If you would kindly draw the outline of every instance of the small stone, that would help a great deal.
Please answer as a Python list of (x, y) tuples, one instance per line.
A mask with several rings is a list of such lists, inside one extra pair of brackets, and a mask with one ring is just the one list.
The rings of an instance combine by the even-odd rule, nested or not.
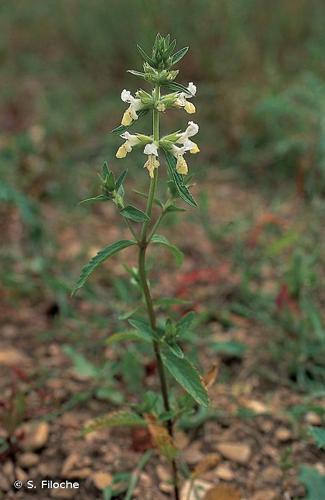
[(261, 477), (264, 482), (272, 484), (277, 484), (281, 478), (282, 477), (282, 473), (280, 469), (274, 466), (269, 466), (264, 469), (261, 473)]
[(305, 420), (308, 424), (316, 426), (320, 426), (322, 423), (322, 421), (320, 417), (317, 413), (310, 411), (312, 412), (308, 412), (305, 416)]
[(268, 411), (266, 406), (263, 402), (256, 400), (249, 400), (245, 402), (245, 407), (253, 411), (254, 413), (259, 414), (264, 414)]
[(63, 464), (61, 472), (62, 476), (65, 477), (78, 463), (80, 459), (80, 455), (76, 453), (71, 453), (66, 459)]
[(88, 467), (83, 467), (83, 468), (71, 470), (67, 473), (66, 473), (65, 477), (68, 479), (85, 479), (92, 475), (93, 471)]
[(239, 490), (230, 485), (224, 484), (221, 483), (207, 491), (207, 492), (203, 498), (203, 500), (240, 500), (241, 498), (241, 494)]
[(173, 485), (169, 482), (160, 482), (159, 485), (159, 489), (164, 493), (168, 494), (173, 492)]
[(201, 450), (201, 443), (198, 441), (194, 441), (183, 453), (183, 457), (184, 461), (191, 465), (197, 464), (199, 462), (204, 458), (204, 456)]
[(188, 445), (189, 444), (189, 440), (188, 436), (182, 431), (178, 430), (175, 433), (174, 439), (174, 443), (177, 449), (181, 450), (185, 449)]
[(11, 488), (11, 484), (10, 482), (4, 475), (0, 474), (0, 490), (6, 492)]
[(181, 490), (180, 496), (181, 500), (201, 500), (204, 496), (208, 490), (210, 490), (213, 486), (213, 484), (209, 482), (198, 479), (193, 481), (189, 480), (185, 481), (185, 482)]
[(275, 433), (275, 437), (279, 442), (283, 442), (283, 443), (288, 441), (292, 438), (292, 434), (290, 430), (284, 427), (281, 427), (277, 429)]
[(45, 477), (56, 478), (59, 473), (59, 462), (56, 460), (52, 460), (50, 461), (43, 462), (43, 461), (39, 464), (38, 469), (39, 474), (41, 477)]
[(162, 465), (158, 465), (156, 468), (157, 475), (160, 481), (163, 482), (167, 482), (171, 480), (171, 475), (169, 470), (163, 466)]
[(28, 476), (25, 471), (21, 468), (20, 467), (16, 467), (15, 470), (15, 478), (23, 482), (23, 484), (26, 480), (27, 482)]
[(18, 456), (18, 460), (17, 460), (20, 466), (24, 468), (29, 468), (34, 466), (38, 464), (40, 459), (39, 455), (30, 452), (26, 452)]
[(112, 479), (113, 481), (112, 475), (106, 472), (102, 472), (98, 471), (99, 472), (94, 472), (92, 475), (92, 480), (98, 490), (103, 490), (112, 484)]
[(225, 442), (217, 444), (217, 450), (226, 458), (232, 461), (242, 464), (246, 464), (249, 460), (251, 456), (252, 450), (251, 452), (251, 448), (248, 444), (242, 443), (242, 444), (234, 442)]
[(230, 481), (234, 479), (235, 475), (232, 469), (226, 465), (219, 465), (215, 470), (215, 475), (216, 473), (217, 477), (221, 479), (221, 480)]
[(69, 499), (74, 497), (76, 495), (77, 489), (72, 489), (60, 488), (58, 489), (52, 489), (50, 490), (50, 494), (51, 498), (65, 499)]
[(264, 489), (257, 492), (252, 496), (250, 500), (276, 500), (279, 498), (276, 492), (273, 491), (275, 490)]
[(6, 461), (3, 466), (2, 468), (2, 472), (7, 479), (8, 479), (10, 483), (14, 481), (14, 467), (12, 462), (10, 461)]
[(24, 438), (22, 441), (22, 446), (24, 450), (29, 451), (34, 451), (43, 448), (47, 442), (49, 437), (49, 427), (48, 423), (44, 421), (45, 422), (33, 423), (27, 423), (21, 427), (24, 433)]

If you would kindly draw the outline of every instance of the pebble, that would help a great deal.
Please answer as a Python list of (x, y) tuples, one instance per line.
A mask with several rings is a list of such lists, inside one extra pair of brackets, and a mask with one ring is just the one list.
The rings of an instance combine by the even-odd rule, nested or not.
[(226, 481), (231, 481), (234, 479), (235, 475), (232, 469), (226, 465), (219, 465), (214, 471), (218, 478), (219, 478)]
[(5, 492), (9, 490), (11, 486), (11, 484), (10, 482), (4, 475), (0, 474), (0, 490), (5, 491)]
[(39, 455), (30, 452), (26, 452), (18, 456), (18, 460), (17, 460), (20, 466), (24, 468), (29, 468), (34, 466), (38, 464), (40, 459)]
[(97, 489), (102, 490), (103, 490), (112, 484), (113, 479), (112, 475), (107, 472), (103, 472), (99, 471), (98, 472), (94, 472), (91, 477), (93, 482)]
[(258, 491), (249, 499), (252, 500), (276, 500), (279, 498), (276, 492), (274, 492), (274, 490), (267, 489), (263, 489), (263, 490)]
[(260, 474), (261, 478), (264, 482), (272, 484), (277, 484), (280, 480), (282, 476), (282, 473), (280, 469), (274, 466), (267, 466)]
[(248, 463), (252, 453), (251, 447), (247, 444), (242, 444), (234, 442), (226, 442), (222, 443), (217, 443), (217, 450), (226, 458), (237, 463), (244, 464)]
[(49, 436), (49, 427), (48, 423), (44, 421), (38, 423), (30, 422), (21, 426), (25, 436), (22, 442), (22, 448), (27, 451), (33, 451), (38, 450), (44, 447), (48, 440)]
[(275, 438), (280, 442), (285, 442), (289, 441), (292, 437), (292, 434), (290, 430), (284, 427), (281, 427), (277, 429), (275, 433)]
[(305, 420), (308, 424), (316, 426), (320, 426), (322, 423), (322, 421), (320, 417), (317, 413), (310, 411), (312, 412), (308, 412), (305, 416)]

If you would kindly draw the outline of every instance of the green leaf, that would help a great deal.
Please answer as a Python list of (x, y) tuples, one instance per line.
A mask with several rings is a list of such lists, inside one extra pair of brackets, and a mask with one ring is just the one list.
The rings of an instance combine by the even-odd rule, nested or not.
[(131, 75), (137, 76), (141, 78), (146, 79), (147, 75), (145, 73), (134, 70), (127, 70), (127, 72), (133, 74)]
[(74, 349), (70, 346), (66, 345), (63, 348), (63, 352), (72, 360), (74, 367), (75, 371), (82, 376), (91, 378), (95, 378), (99, 376), (99, 371), (98, 367), (93, 364), (86, 359), (83, 355), (79, 353)]
[(190, 47), (184, 47), (175, 53), (172, 57), (172, 63), (173, 65), (180, 61), (186, 54), (189, 48)]
[(214, 342), (210, 344), (209, 345), (209, 346), (213, 351), (230, 356), (237, 357), (239, 358), (243, 356), (247, 348), (245, 344), (238, 342), (232, 341), (228, 341), (230, 342)]
[(102, 194), (100, 195), (98, 195), (98, 196), (85, 199), (79, 202), (79, 204), (87, 203), (91, 203), (107, 201), (111, 199), (107, 196)]
[(182, 335), (186, 333), (190, 328), (195, 318), (196, 314), (192, 311), (191, 311), (185, 315), (178, 321), (177, 326), (177, 331), (178, 335)]
[(133, 412), (126, 410), (122, 410), (109, 413), (108, 414), (98, 418), (86, 426), (85, 426), (83, 430), (83, 434), (87, 434), (91, 432), (97, 431), (105, 428), (109, 428), (123, 426), (146, 426), (146, 422), (140, 416)]
[(142, 222), (149, 221), (150, 219), (147, 214), (142, 211), (131, 205), (128, 205), (120, 211), (121, 215), (126, 218), (127, 218), (135, 222)]
[(312, 467), (302, 466), (300, 469), (300, 473), (299, 478), (306, 488), (309, 494), (305, 498), (305, 500), (321, 500), (324, 498), (325, 482), (325, 476), (320, 474), (317, 469)]
[(152, 336), (147, 333), (149, 332), (145, 331), (135, 330), (137, 331), (133, 331), (119, 332), (110, 336), (105, 343), (109, 344), (131, 340), (133, 341), (137, 341), (152, 342)]
[(116, 186), (115, 188), (117, 192), (123, 184), (128, 172), (128, 171), (126, 168), (120, 175), (116, 181)]
[(310, 433), (316, 442), (317, 446), (320, 448), (325, 448), (325, 428), (319, 427), (310, 427), (309, 429)]
[(175, 342), (167, 342), (165, 345), (170, 349), (173, 354), (179, 358), (183, 359), (184, 358), (184, 354), (182, 350), (179, 345)]
[(175, 379), (192, 397), (196, 402), (204, 406), (209, 406), (209, 400), (207, 391), (202, 382), (199, 374), (197, 370), (189, 361), (184, 358), (182, 359), (176, 356), (170, 351), (164, 351), (162, 354), (162, 359), (164, 364), (170, 373)]
[(182, 251), (178, 249), (175, 245), (171, 244), (167, 239), (167, 238), (162, 235), (154, 234), (150, 242), (157, 244), (161, 244), (165, 246), (170, 249), (174, 256), (177, 264), (182, 264), (184, 257), (184, 255)]
[(146, 62), (147, 62), (151, 65), (155, 64), (154, 63), (154, 62), (151, 57), (150, 58), (142, 48), (140, 45), (137, 45), (137, 48), (140, 54)]
[(164, 85), (174, 92), (183, 92), (188, 95), (191, 95), (188, 89), (183, 85), (177, 82), (169, 82)]
[(134, 328), (151, 339), (152, 341), (154, 338), (158, 338), (156, 333), (150, 326), (146, 321), (140, 318), (130, 318), (128, 321)]
[(164, 210), (167, 215), (167, 213), (178, 212), (182, 212), (187, 211), (183, 208), (181, 208), (174, 205), (170, 205)]
[(73, 289), (72, 294), (73, 295), (82, 287), (83, 287), (85, 283), (94, 270), (103, 262), (108, 258), (112, 256), (122, 250), (132, 245), (136, 244), (136, 242), (132, 240), (121, 240), (119, 241), (107, 246), (101, 250), (84, 266), (82, 270), (79, 278), (76, 284)]
[(196, 207), (197, 203), (196, 202), (189, 191), (184, 182), (183, 176), (177, 173), (176, 168), (176, 159), (173, 155), (166, 151), (165, 150), (165, 155), (167, 163), (167, 167), (169, 176), (174, 183), (181, 198), (187, 203), (191, 206)]

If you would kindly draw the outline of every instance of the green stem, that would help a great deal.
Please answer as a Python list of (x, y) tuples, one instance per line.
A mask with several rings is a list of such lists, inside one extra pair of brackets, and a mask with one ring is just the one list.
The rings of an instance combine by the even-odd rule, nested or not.
[[(146, 251), (150, 240), (147, 237), (149, 221), (145, 221), (142, 227), (141, 237), (138, 243), (139, 249), (139, 259), (138, 263), (139, 269), (139, 276), (143, 291), (149, 319), (150, 325), (153, 330), (157, 328), (155, 311), (146, 273)], [(157, 341), (153, 341), (153, 347), (155, 354), (163, 401), (165, 411), (170, 414), (170, 407), (166, 375), (160, 352), (160, 346)], [(146, 214), (151, 218), (153, 203), (156, 191), (158, 178), (158, 169), (155, 169), (153, 178), (151, 179), (146, 210)], [(153, 110), (153, 140), (159, 142), (159, 112), (155, 107)], [(172, 460), (172, 468), (174, 487), (175, 500), (179, 500), (178, 476), (176, 460)], [(173, 423), (170, 417), (167, 422), (167, 428), (170, 436), (173, 437)], [(160, 92), (159, 85), (155, 87), (155, 97), (159, 100)]]

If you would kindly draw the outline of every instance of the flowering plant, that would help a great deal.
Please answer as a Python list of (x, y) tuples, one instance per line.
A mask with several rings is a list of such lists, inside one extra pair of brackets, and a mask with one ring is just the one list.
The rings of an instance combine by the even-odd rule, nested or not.
[[(146, 425), (157, 447), (170, 460), (172, 467), (175, 498), (179, 498), (177, 462), (177, 451), (173, 441), (173, 428), (176, 420), (188, 410), (193, 410), (197, 404), (205, 406), (209, 403), (206, 384), (181, 347), (182, 338), (189, 332), (194, 313), (188, 313), (177, 321), (171, 318), (157, 318), (157, 308), (152, 297), (146, 269), (146, 254), (150, 244), (159, 244), (171, 249), (178, 262), (182, 261), (182, 252), (156, 231), (167, 213), (185, 210), (176, 204), (179, 197), (194, 208), (196, 203), (187, 186), (185, 178), (189, 168), (184, 156), (188, 152), (194, 154), (200, 151), (193, 139), (200, 128), (191, 120), (184, 131), (177, 131), (160, 137), (160, 115), (170, 108), (179, 108), (190, 114), (196, 113), (195, 107), (191, 100), (196, 94), (196, 86), (191, 82), (186, 87), (175, 81), (178, 71), (172, 68), (186, 55), (187, 47), (175, 52), (176, 41), (158, 34), (149, 57), (140, 46), (139, 51), (144, 60), (142, 72), (130, 70), (132, 74), (144, 80), (153, 87), (151, 92), (141, 89), (133, 95), (127, 90), (122, 91), (121, 100), (129, 105), (123, 115), (121, 125), (114, 130), (124, 141), (117, 150), (116, 157), (121, 160), (135, 148), (141, 148), (146, 158), (144, 166), (148, 173), (150, 180), (145, 211), (125, 202), (125, 191), (123, 186), (127, 171), (122, 172), (116, 180), (106, 162), (101, 176), (102, 194), (84, 201), (113, 201), (132, 234), (132, 239), (121, 240), (105, 247), (83, 268), (74, 289), (73, 294), (83, 286), (91, 274), (103, 261), (127, 247), (136, 246), (138, 250), (138, 268), (131, 272), (141, 291), (141, 306), (127, 318), (132, 330), (113, 334), (109, 339), (109, 343), (135, 341), (153, 345), (161, 391), (161, 404), (149, 394), (145, 396), (138, 406), (111, 413), (98, 419), (87, 427), (87, 431), (107, 426), (130, 425)], [(168, 177), (168, 197), (165, 202), (157, 198), (157, 186), (162, 155), (166, 161)], [(131, 133), (127, 130), (150, 112), (152, 116), (152, 134)], [(171, 400), (167, 372), (186, 392), (185, 397)], [(153, 204), (159, 205), (160, 214), (154, 219)], [(138, 313), (141, 308), (145, 311), (145, 317)]]

